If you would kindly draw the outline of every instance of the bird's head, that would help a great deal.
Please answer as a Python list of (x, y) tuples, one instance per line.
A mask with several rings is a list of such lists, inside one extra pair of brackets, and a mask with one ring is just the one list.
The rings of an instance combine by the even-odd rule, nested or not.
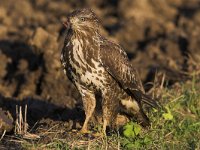
[(84, 32), (92, 30), (98, 30), (99, 26), (98, 20), (96, 14), (90, 9), (82, 9), (74, 11), (72, 13), (68, 15), (67, 20), (67, 21), (63, 23), (65, 27), (69, 29), (69, 28), (75, 31), (79, 31), (81, 32), (85, 31)]

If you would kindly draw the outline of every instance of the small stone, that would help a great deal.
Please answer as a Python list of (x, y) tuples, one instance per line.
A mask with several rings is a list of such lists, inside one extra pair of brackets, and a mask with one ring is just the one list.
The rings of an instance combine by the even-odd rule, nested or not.
[(0, 133), (3, 133), (6, 129), (6, 132), (10, 132), (13, 128), (14, 127), (13, 124), (13, 119), (11, 115), (7, 110), (7, 112), (1, 109), (3, 108), (0, 108), (0, 109)]
[(116, 125), (118, 126), (122, 126), (126, 124), (128, 121), (129, 123), (129, 120), (126, 116), (118, 114), (116, 120)]

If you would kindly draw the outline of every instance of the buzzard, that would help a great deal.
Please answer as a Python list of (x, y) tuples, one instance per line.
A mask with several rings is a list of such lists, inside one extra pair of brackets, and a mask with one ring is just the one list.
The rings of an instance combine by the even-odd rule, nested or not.
[(88, 131), (88, 123), (94, 113), (97, 106), (96, 94), (101, 95), (101, 105), (103, 121), (103, 133), (106, 133), (107, 126), (112, 126), (114, 123), (117, 115), (121, 107), (130, 116), (135, 118), (142, 126), (149, 126), (149, 120), (142, 109), (141, 104), (143, 102), (151, 106), (156, 107), (157, 103), (143, 92), (143, 88), (136, 71), (129, 61), (126, 52), (117, 44), (110, 41), (102, 36), (99, 32), (99, 22), (94, 12), (89, 9), (81, 9), (73, 12), (67, 17), (67, 21), (63, 23), (67, 29), (63, 48), (61, 54), (61, 62), (65, 72), (68, 77), (74, 84), (80, 93), (82, 98), (86, 118), (82, 127), (81, 132), (86, 134)]

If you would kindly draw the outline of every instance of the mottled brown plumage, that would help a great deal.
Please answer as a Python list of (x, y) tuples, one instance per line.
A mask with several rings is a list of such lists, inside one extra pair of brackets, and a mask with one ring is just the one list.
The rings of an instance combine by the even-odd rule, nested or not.
[(149, 120), (143, 111), (141, 105), (141, 101), (155, 107), (157, 103), (145, 94), (142, 86), (136, 71), (131, 65), (125, 52), (120, 46), (108, 40), (100, 35), (99, 30), (99, 25), (98, 20), (94, 12), (89, 9), (82, 9), (72, 12), (67, 18), (67, 20), (64, 24), (67, 29), (64, 46), (61, 55), (61, 60), (64, 70), (69, 78), (76, 86), (82, 97), (86, 117), (81, 131), (86, 133), (88, 129), (87, 125), (92, 115), (94, 114), (97, 102), (95, 97), (97, 94), (102, 96), (101, 104), (103, 119), (103, 132), (105, 133), (107, 126), (113, 126), (118, 112), (120, 108), (122, 109), (131, 116), (136, 118), (138, 122), (145, 126), (149, 125)]

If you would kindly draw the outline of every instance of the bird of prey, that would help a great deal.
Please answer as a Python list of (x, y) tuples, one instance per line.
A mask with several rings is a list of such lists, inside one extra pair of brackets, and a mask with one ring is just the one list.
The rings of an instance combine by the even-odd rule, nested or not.
[(141, 106), (143, 102), (151, 106), (156, 107), (158, 103), (145, 94), (137, 73), (136, 71), (129, 61), (126, 52), (117, 44), (108, 40), (101, 35), (99, 31), (99, 22), (94, 12), (90, 9), (81, 9), (75, 11), (68, 15), (66, 22), (62, 23), (65, 25), (67, 32), (65, 37), (64, 46), (61, 53), (61, 62), (65, 72), (68, 77), (74, 84), (80, 93), (82, 98), (86, 118), (82, 127), (81, 132), (86, 134), (88, 131), (88, 123), (94, 113), (97, 104), (96, 95), (101, 94), (101, 105), (103, 121), (103, 133), (106, 133), (106, 128), (113, 125), (120, 108), (123, 108), (131, 116), (135, 118), (143, 126), (149, 126), (149, 119), (145, 114)]

